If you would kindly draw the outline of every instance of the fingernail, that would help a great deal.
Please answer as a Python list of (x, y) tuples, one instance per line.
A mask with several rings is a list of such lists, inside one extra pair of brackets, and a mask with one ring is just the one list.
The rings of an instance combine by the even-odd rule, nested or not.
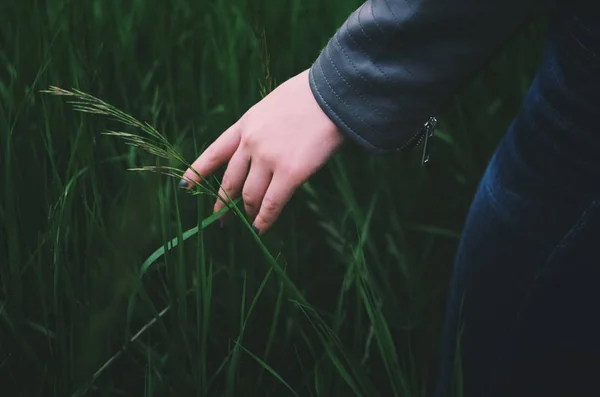
[(253, 231), (257, 234), (255, 235), (259, 235), (260, 231), (255, 225), (252, 225), (252, 227)]
[(187, 180), (182, 179), (179, 183), (178, 186), (181, 188), (188, 188), (189, 184)]

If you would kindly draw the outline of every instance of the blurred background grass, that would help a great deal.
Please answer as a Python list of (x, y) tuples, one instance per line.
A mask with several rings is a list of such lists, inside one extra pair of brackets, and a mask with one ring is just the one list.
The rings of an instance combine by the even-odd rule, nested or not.
[[(260, 43), (252, 26), (257, 21), (265, 30), (271, 76), (279, 83), (308, 67), (331, 36), (360, 2), (356, 0), (176, 0), (172, 1), (112, 0), (2, 0), (0, 12), (0, 389), (12, 396), (130, 395), (275, 396), (423, 396), (431, 386), (444, 300), (454, 254), (469, 202), (492, 151), (516, 111), (537, 65), (544, 28), (543, 19), (522, 30), (466, 88), (448, 104), (440, 118), (432, 164), (426, 171), (419, 167), (419, 153), (385, 157), (369, 156), (351, 144), (299, 191), (263, 242), (311, 307), (300, 305), (280, 278), (273, 274), (265, 253), (238, 219), (222, 230), (208, 227), (170, 250), (168, 242), (210, 215), (211, 198), (178, 193), (173, 178), (125, 171), (130, 167), (157, 162), (150, 156), (100, 132), (115, 125), (100, 117), (74, 112), (65, 101), (39, 93), (51, 85), (82, 90), (104, 100), (159, 129), (189, 161), (260, 98), (260, 84), (265, 82)], [(145, 259), (162, 246), (168, 253), (150, 261), (148, 269), (141, 270)], [(310, 311), (317, 312), (324, 323), (311, 323)]]

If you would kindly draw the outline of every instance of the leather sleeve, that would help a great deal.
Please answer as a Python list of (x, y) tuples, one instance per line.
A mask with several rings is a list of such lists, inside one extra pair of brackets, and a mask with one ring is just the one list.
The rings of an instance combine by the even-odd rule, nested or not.
[(318, 103), (339, 129), (370, 152), (385, 153), (402, 149), (421, 130), (424, 123), (471, 77), (484, 66), (512, 33), (533, 13), (535, 2), (528, 0), (369, 0), (356, 10), (330, 40), (309, 71), (310, 87)]

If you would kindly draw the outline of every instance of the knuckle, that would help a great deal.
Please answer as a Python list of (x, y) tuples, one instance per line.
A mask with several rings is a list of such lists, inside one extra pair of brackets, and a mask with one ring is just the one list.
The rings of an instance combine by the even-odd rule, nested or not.
[(247, 148), (251, 147), (252, 141), (252, 139), (250, 135), (248, 134), (243, 134), (240, 140), (240, 146), (247, 149)]
[(270, 225), (274, 220), (269, 216), (261, 212), (256, 216), (255, 223), (261, 225), (261, 229), (264, 229), (265, 225)]
[(274, 167), (272, 166), (276, 165), (279, 160), (278, 155), (270, 151), (265, 150), (261, 153), (259, 153), (259, 157), (261, 161), (268, 165), (270, 167)]
[(269, 215), (277, 213), (277, 212), (279, 208), (279, 202), (271, 197), (264, 197), (262, 205), (262, 209), (264, 210), (265, 214), (269, 214)]
[(216, 150), (215, 150), (213, 146), (210, 146), (204, 153), (206, 163), (210, 166), (212, 166), (218, 163), (218, 154)]
[(230, 192), (232, 188), (232, 186), (231, 181), (226, 177), (224, 177), (221, 183), (221, 190), (225, 192)]
[(257, 207), (256, 206), (256, 201), (253, 195), (246, 191), (243, 191), (242, 194), (242, 198), (245, 206), (251, 208)]
[(280, 172), (289, 179), (298, 179), (300, 174), (300, 169), (299, 171), (298, 167), (293, 165), (288, 162), (282, 162), (280, 166), (278, 171)]
[(250, 129), (246, 129), (242, 135), (240, 139), (240, 143), (242, 147), (244, 147), (248, 148), (253, 147), (257, 143), (256, 134)]

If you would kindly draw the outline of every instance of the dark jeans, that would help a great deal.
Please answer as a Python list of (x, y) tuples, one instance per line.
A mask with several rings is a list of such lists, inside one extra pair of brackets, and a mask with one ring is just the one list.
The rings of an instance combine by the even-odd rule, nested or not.
[(469, 212), (458, 251), (447, 309), (436, 397), (456, 395), (457, 385), (450, 385), (454, 364), (462, 365), (463, 395), (469, 397), (522, 396), (600, 396), (600, 124), (600, 31), (599, 4), (586, 10), (574, 5), (560, 13), (550, 26), (543, 61), (521, 109), (497, 149), (482, 180)]

